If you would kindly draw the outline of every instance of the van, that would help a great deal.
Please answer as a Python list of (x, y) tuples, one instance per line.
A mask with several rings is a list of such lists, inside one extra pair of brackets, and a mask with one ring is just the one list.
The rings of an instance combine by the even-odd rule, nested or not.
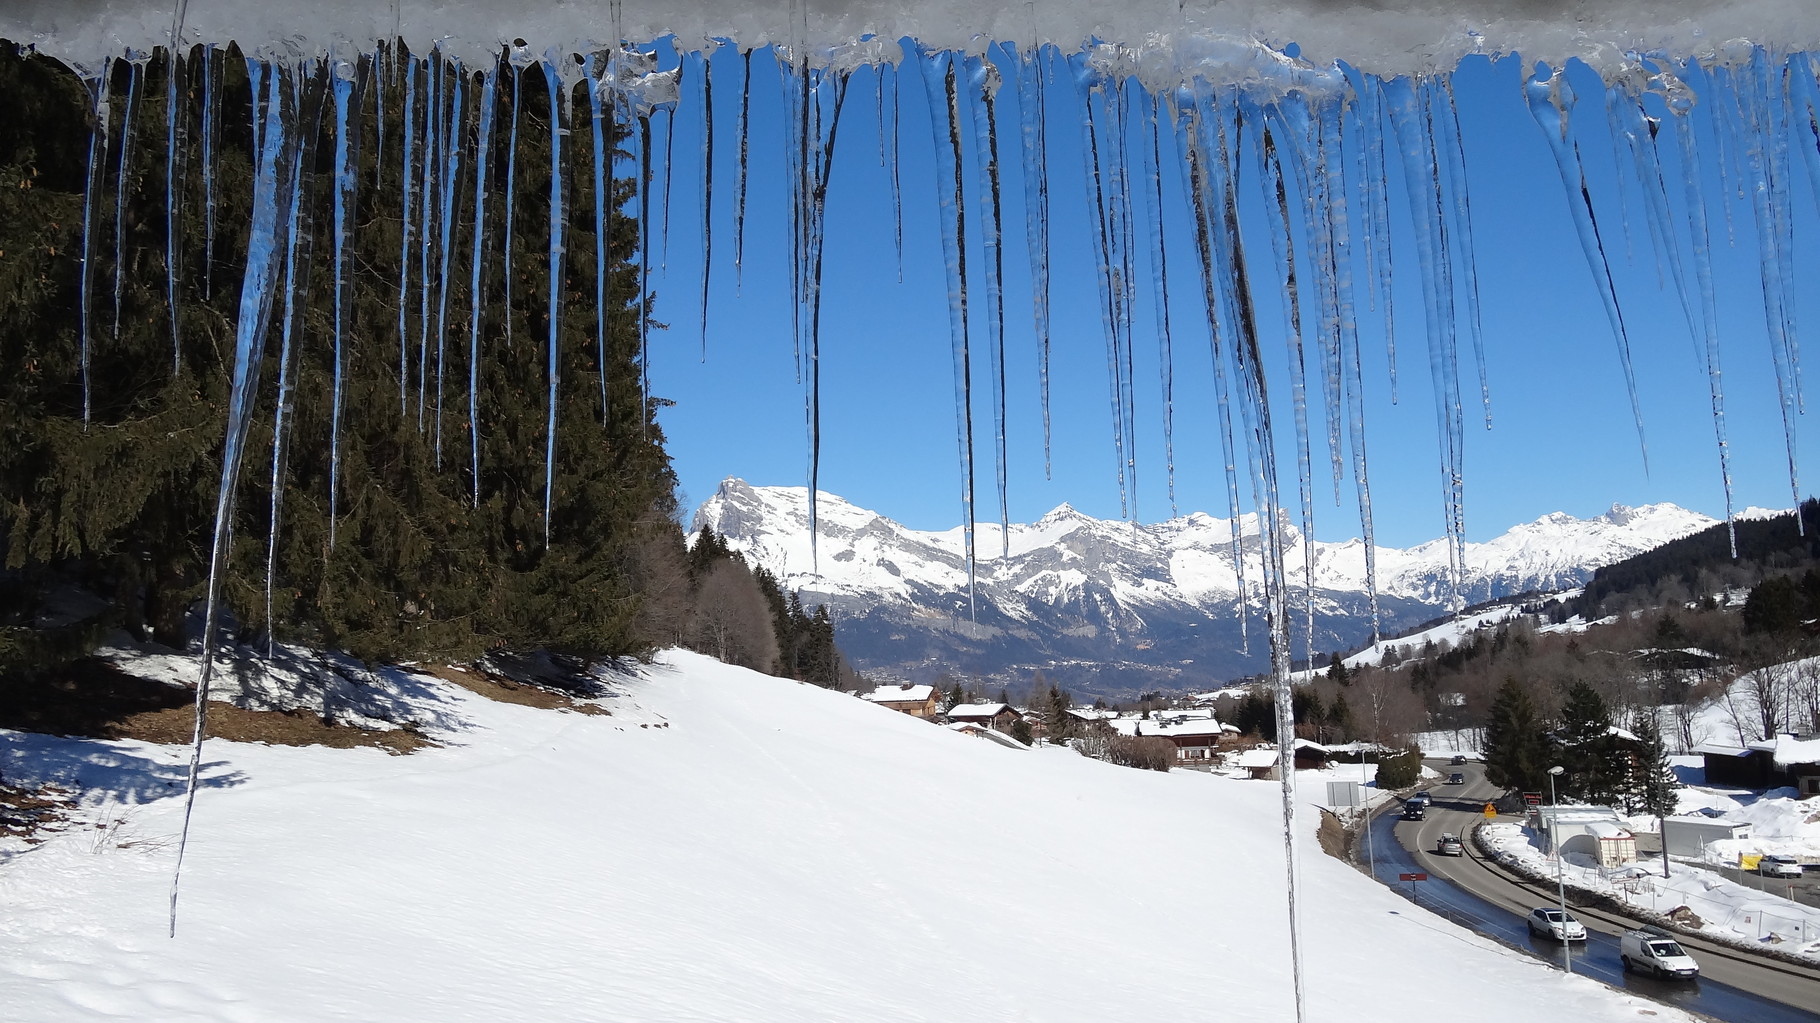
[(1625, 970), (1645, 970), (1666, 978), (1696, 978), (1699, 972), (1698, 965), (1669, 933), (1654, 928), (1625, 930), (1621, 942), (1621, 957)]

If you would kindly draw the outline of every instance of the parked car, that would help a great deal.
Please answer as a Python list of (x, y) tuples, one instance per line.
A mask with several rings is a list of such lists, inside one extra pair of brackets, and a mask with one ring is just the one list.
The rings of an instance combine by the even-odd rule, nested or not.
[(1451, 833), (1443, 833), (1438, 839), (1435, 851), (1436, 855), (1455, 856), (1463, 856), (1463, 846), (1459, 837)]
[(1799, 878), (1803, 876), (1803, 868), (1798, 859), (1792, 856), (1779, 854), (1769, 854), (1761, 857), (1758, 864), (1758, 874), (1765, 876), (1789, 878)]
[(1625, 970), (1647, 970), (1665, 978), (1696, 978), (1699, 972), (1698, 965), (1668, 933), (1654, 927), (1625, 931), (1621, 940), (1621, 958)]
[(1531, 935), (1564, 942), (1585, 941), (1587, 936), (1585, 926), (1571, 915), (1557, 908), (1547, 907), (1537, 907), (1528, 915), (1527, 922)]
[(1465, 783), (1465, 777), (1463, 773), (1459, 772), (1452, 772), (1447, 779), (1447, 785), (1461, 785)]
[(1401, 817), (1405, 820), (1419, 821), (1425, 819), (1425, 804), (1421, 803), (1410, 802), (1405, 804)]
[(1450, 764), (1456, 766), (1466, 764), (1466, 757), (1461, 754), (1455, 754), (1451, 757)]

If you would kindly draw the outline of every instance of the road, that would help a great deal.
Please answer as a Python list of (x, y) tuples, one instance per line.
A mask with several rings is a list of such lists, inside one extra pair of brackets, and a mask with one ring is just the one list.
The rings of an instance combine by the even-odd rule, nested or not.
[[(1484, 780), (1480, 764), (1451, 767), (1439, 762), (1429, 764), (1444, 773), (1462, 771), (1465, 785), (1436, 785), (1425, 821), (1400, 821), (1394, 808), (1374, 819), (1369, 849), (1375, 853), (1375, 875), (1386, 883), (1413, 894), (1418, 904), (1557, 964), (1564, 958), (1561, 944), (1530, 937), (1524, 918), (1532, 907), (1555, 903), (1555, 886), (1532, 884), (1480, 859), (1468, 838), (1464, 857), (1445, 857), (1432, 854), (1439, 835), (1448, 831), (1466, 838), (1472, 825), (1483, 819), (1484, 804), (1502, 793)], [(1702, 966), (1702, 978), (1692, 982), (1675, 982), (1623, 971), (1616, 937), (1628, 924), (1621, 918), (1576, 906), (1569, 892), (1569, 907), (1590, 931), (1587, 943), (1571, 949), (1573, 970), (1618, 987), (1686, 1010), (1737, 1023), (1811, 1023), (1820, 1016), (1820, 971), (1775, 964), (1695, 938), (1680, 938)], [(1398, 873), (1427, 872), (1428, 882), (1398, 884)]]

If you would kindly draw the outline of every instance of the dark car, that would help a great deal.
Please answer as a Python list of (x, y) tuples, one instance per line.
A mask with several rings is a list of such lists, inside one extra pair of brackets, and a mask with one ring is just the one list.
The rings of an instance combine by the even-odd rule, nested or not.
[(1431, 802), (1431, 795), (1428, 791), (1424, 790), (1413, 793), (1407, 798), (1406, 803), (1413, 805), (1420, 805), (1425, 807)]
[(1456, 754), (1451, 757), (1450, 764), (1453, 765), (1464, 765), (1466, 762), (1466, 757), (1460, 754)]
[(1413, 820), (1417, 821), (1425, 819), (1425, 804), (1412, 802), (1405, 805), (1402, 814), (1403, 820)]
[(1463, 773), (1459, 772), (1452, 772), (1447, 779), (1447, 785), (1461, 785), (1465, 783), (1465, 777)]

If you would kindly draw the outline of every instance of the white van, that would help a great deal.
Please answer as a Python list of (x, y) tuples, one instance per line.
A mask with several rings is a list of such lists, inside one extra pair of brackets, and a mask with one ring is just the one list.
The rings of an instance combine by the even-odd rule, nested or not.
[(1665, 978), (1695, 978), (1699, 972), (1698, 965), (1669, 934), (1653, 927), (1637, 930), (1627, 930), (1622, 934), (1621, 957), (1625, 970), (1647, 970)]

